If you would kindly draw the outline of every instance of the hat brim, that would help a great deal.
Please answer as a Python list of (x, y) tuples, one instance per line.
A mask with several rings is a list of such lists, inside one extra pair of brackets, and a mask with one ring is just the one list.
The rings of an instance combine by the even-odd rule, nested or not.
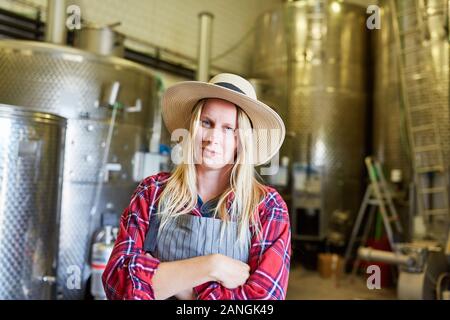
[(216, 98), (226, 100), (240, 107), (251, 119), (255, 135), (255, 142), (257, 150), (256, 154), (255, 165), (260, 165), (268, 162), (280, 149), (285, 137), (285, 128), (284, 123), (280, 116), (270, 107), (263, 103), (238, 92), (213, 84), (196, 81), (187, 81), (176, 84), (167, 89), (162, 98), (162, 116), (165, 124), (170, 133), (179, 128), (189, 129), (189, 121), (193, 107), (199, 100), (209, 98)]

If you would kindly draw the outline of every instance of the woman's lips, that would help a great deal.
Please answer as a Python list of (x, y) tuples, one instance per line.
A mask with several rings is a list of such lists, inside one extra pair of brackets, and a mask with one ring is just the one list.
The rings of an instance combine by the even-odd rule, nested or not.
[(215, 156), (219, 155), (219, 153), (213, 150), (206, 148), (203, 147), (202, 149), (205, 154), (206, 152), (206, 154), (211, 156)]

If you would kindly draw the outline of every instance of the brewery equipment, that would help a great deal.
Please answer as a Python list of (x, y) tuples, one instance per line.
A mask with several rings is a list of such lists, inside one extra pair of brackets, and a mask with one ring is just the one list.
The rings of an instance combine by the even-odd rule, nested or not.
[(0, 299), (56, 299), (56, 273), (58, 253), (59, 227), (59, 209), (61, 197), (61, 182), (66, 124), (65, 119), (51, 114), (31, 111), (20, 107), (0, 104), (0, 269)]
[(149, 69), (137, 64), (117, 57), (103, 56), (72, 48), (44, 43), (9, 40), (2, 40), (0, 47), (0, 102), (21, 105), (31, 110), (54, 113), (67, 118), (67, 127), (61, 211), (61, 230), (58, 275), (58, 287), (62, 298), (84, 298), (86, 285), (90, 275), (89, 261), (92, 236), (101, 225), (102, 214), (115, 214), (118, 220), (142, 176), (140, 175), (142, 162), (136, 160), (144, 152), (149, 152), (150, 144), (158, 146), (161, 126), (158, 105), (160, 82)]

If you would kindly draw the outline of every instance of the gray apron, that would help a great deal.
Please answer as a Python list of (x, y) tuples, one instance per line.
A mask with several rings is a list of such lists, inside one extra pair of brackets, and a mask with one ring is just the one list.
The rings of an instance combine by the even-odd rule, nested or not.
[[(189, 214), (181, 215), (168, 221), (162, 228), (160, 223), (161, 219), (159, 215), (153, 214), (150, 220), (150, 224), (144, 244), (144, 250), (162, 262), (166, 262), (219, 253), (240, 261), (247, 263), (250, 249), (249, 233), (244, 242), (237, 241), (238, 223), (231, 221), (225, 221), (211, 217), (218, 199), (213, 199), (203, 204), (200, 198), (199, 199), (201, 216)], [(221, 228), (224, 228), (224, 234), (221, 238)]]
[[(200, 210), (202, 216), (198, 216), (190, 214), (184, 214), (170, 220), (161, 228), (161, 219), (159, 215), (155, 214), (151, 215), (149, 228), (144, 243), (144, 251), (149, 253), (162, 262), (166, 262), (179, 260), (219, 253), (248, 264), (250, 246), (249, 231), (244, 242), (236, 241), (237, 238), (238, 226), (236, 222), (227, 222), (214, 218), (212, 214), (217, 203), (217, 199), (213, 199), (203, 204), (199, 196)], [(225, 228), (223, 237), (221, 237), (221, 227)], [(176, 300), (175, 295), (166, 300)]]

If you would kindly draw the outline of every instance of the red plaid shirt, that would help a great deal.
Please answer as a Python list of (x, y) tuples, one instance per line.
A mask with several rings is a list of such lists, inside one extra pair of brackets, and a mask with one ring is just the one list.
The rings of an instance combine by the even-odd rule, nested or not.
[[(267, 186), (267, 195), (258, 207), (262, 228), (262, 238), (252, 237), (249, 259), (250, 275), (245, 284), (235, 289), (228, 289), (216, 282), (208, 282), (193, 288), (197, 300), (222, 300), (285, 299), (288, 282), (291, 250), (291, 234), (288, 211), (285, 202), (275, 189)], [(144, 241), (149, 227), (149, 219), (157, 210), (158, 199), (164, 185), (164, 181), (171, 175), (166, 171), (142, 180), (134, 193), (130, 203), (121, 216), (119, 233), (112, 253), (103, 275), (103, 282), (106, 294), (109, 299), (155, 299), (152, 283), (152, 279), (160, 263), (158, 259), (147, 256), (143, 250)], [(201, 216), (198, 205), (191, 214)], [(227, 208), (231, 204), (233, 193), (227, 200)]]

